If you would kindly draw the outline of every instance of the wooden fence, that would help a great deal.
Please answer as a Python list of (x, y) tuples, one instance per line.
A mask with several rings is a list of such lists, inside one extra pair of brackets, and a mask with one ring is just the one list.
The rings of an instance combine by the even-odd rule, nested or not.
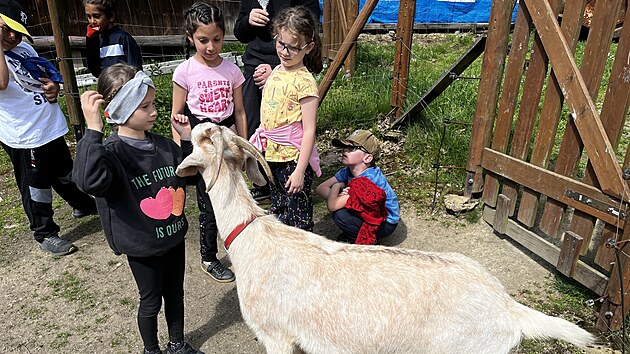
[[(195, 2), (195, 0), (118, 0), (116, 22), (122, 26), (126, 31), (135, 36), (156, 36), (183, 35), (183, 12)], [(20, 2), (29, 16), (29, 32), (34, 36), (52, 36), (52, 26), (47, 4), (47, 0), (32, 0)], [(80, 0), (64, 2), (67, 21), (67, 31), (70, 36), (85, 36), (87, 23), (84, 9)], [(209, 2), (216, 4), (223, 11), (225, 22), (226, 34), (231, 35), (233, 31), (233, 27), (238, 15), (240, 0), (217, 0)]]
[[(627, 151), (617, 154), (630, 103), (630, 25), (626, 25), (621, 31), (615, 56), (610, 50), (618, 17), (625, 12), (624, 24), (630, 24), (630, 10), (626, 12), (627, 0), (597, 1), (593, 9), (584, 53), (577, 58), (574, 54), (588, 0), (520, 0), (514, 31), (510, 37), (510, 19), (516, 0), (495, 0), (493, 4), (474, 121), (467, 170), (466, 192), (470, 195), (481, 193), (485, 204), (483, 217), (498, 232), (508, 236), (556, 267), (558, 271), (576, 280), (601, 296), (602, 305), (597, 326), (601, 329), (620, 329), (623, 314), (620, 307), (622, 298), (629, 304), (630, 274), (630, 248), (624, 247), (630, 238), (630, 227), (626, 228), (630, 193), (624, 173), (630, 163), (630, 155)], [(608, 61), (612, 61), (612, 72), (606, 71)], [(619, 267), (623, 276), (619, 278)]]

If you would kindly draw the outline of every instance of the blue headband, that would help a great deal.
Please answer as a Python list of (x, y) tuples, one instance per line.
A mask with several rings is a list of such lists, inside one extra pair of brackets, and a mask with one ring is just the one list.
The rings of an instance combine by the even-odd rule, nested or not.
[(107, 123), (114, 123), (120, 125), (124, 124), (134, 112), (142, 102), (146, 96), (149, 87), (156, 88), (151, 78), (141, 71), (138, 71), (133, 79), (124, 84), (107, 106), (104, 111)]

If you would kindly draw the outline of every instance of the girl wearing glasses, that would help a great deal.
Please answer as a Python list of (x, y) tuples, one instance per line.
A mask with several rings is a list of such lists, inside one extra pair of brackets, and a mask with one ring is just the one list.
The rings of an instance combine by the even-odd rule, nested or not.
[(321, 42), (317, 32), (317, 23), (308, 8), (301, 6), (284, 9), (275, 16), (272, 29), (276, 51), (281, 64), (274, 68), (263, 89), (261, 108), (261, 124), (249, 141), (266, 153), (265, 157), (271, 168), (276, 184), (271, 186), (271, 198), (272, 204), (270, 211), (286, 224), (307, 230), (312, 230), (313, 224), (312, 216), (313, 212), (311, 191), (313, 175), (320, 176), (319, 157), (315, 147), (316, 116), (318, 105), (318, 88), (312, 73), (318, 73), (322, 71)]

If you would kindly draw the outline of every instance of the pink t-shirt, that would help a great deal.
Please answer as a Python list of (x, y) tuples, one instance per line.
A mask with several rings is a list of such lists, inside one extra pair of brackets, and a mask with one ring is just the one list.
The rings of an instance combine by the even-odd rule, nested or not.
[(188, 92), (186, 102), (192, 113), (199, 119), (210, 119), (214, 122), (219, 122), (230, 117), (234, 113), (233, 90), (241, 86), (244, 82), (244, 77), (240, 69), (234, 64), (224, 59), (219, 66), (213, 68), (202, 64), (193, 57), (178, 65), (174, 72), (172, 81)]

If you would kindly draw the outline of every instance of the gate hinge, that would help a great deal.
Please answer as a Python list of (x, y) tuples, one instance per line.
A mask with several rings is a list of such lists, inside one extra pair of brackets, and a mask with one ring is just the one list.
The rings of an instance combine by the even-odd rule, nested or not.
[(574, 200), (587, 205), (598, 210), (614, 216), (619, 218), (623, 220), (627, 220), (627, 213), (619, 208), (591, 198), (582, 194), (575, 192), (571, 190), (567, 190), (565, 194), (570, 198)]

